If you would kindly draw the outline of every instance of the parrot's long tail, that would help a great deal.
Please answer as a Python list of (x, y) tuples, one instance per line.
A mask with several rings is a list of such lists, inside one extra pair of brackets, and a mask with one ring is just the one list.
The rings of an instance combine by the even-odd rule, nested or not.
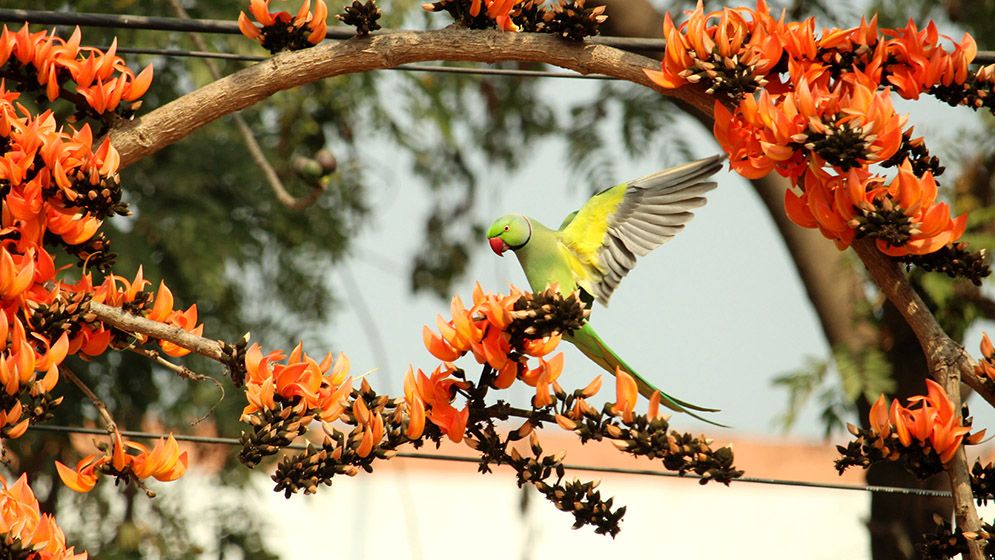
[[(588, 323), (566, 338), (598, 365), (614, 375), (617, 367), (620, 367), (635, 378), (641, 396), (648, 398), (658, 389), (639, 374), (619, 356), (603, 341)], [(691, 411), (710, 412), (718, 412), (719, 409), (702, 407), (676, 398), (660, 390), (662, 404), (676, 411), (686, 413), (707, 423), (722, 427), (728, 427), (700, 416)]]

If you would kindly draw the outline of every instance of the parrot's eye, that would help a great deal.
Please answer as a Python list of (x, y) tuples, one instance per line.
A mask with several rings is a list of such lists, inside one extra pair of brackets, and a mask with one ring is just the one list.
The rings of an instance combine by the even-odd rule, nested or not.
[(510, 227), (507, 225), (505, 225), (503, 229), (505, 231), (509, 231)]

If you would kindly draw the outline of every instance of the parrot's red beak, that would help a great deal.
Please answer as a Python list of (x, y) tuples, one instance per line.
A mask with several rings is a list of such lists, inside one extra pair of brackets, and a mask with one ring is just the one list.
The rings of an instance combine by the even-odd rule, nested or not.
[(499, 256), (503, 256), (503, 254), (509, 247), (503, 240), (498, 237), (491, 237), (489, 241), (490, 246), (495, 253)]

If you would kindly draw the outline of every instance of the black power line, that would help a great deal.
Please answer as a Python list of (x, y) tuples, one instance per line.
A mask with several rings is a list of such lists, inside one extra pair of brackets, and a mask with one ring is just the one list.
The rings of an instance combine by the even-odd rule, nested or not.
[[(755, 477), (741, 477), (734, 480), (735, 483), (745, 483), (864, 492), (931, 497), (951, 497), (950, 491), (901, 487), (816, 482)], [(651, 469), (639, 469), (568, 464), (563, 464), (566, 469), (591, 472), (674, 478), (701, 479), (696, 475), (681, 475), (676, 473)], [(400, 452), (395, 456), (405, 458), (478, 464), (480, 459), (472, 457), (434, 453), (412, 452)], [(221, 445), (242, 446), (240, 440), (236, 438), (173, 434), (174, 439), (201, 445)], [(107, 436), (108, 432), (102, 429), (54, 425), (33, 425), (28, 429), (36, 431)], [(157, 439), (167, 437), (169, 434), (119, 430), (122, 436), (141, 439)], [(306, 444), (291, 444), (287, 449), (300, 450), (308, 449)]]

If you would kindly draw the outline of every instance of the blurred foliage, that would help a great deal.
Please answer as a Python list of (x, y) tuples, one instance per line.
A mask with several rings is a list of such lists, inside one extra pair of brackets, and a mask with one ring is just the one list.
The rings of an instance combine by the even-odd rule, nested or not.
[(856, 403), (860, 398), (872, 403), (881, 393), (890, 394), (894, 392), (895, 384), (891, 376), (891, 365), (884, 354), (875, 348), (856, 355), (844, 349), (836, 349), (829, 360), (810, 358), (801, 368), (776, 378), (772, 383), (788, 391), (788, 407), (777, 417), (776, 422), (783, 430), (789, 430), (797, 420), (799, 415), (812, 399), (816, 400), (824, 430), (824, 435), (827, 439), (843, 427), (847, 418), (852, 418), (856, 411)]

